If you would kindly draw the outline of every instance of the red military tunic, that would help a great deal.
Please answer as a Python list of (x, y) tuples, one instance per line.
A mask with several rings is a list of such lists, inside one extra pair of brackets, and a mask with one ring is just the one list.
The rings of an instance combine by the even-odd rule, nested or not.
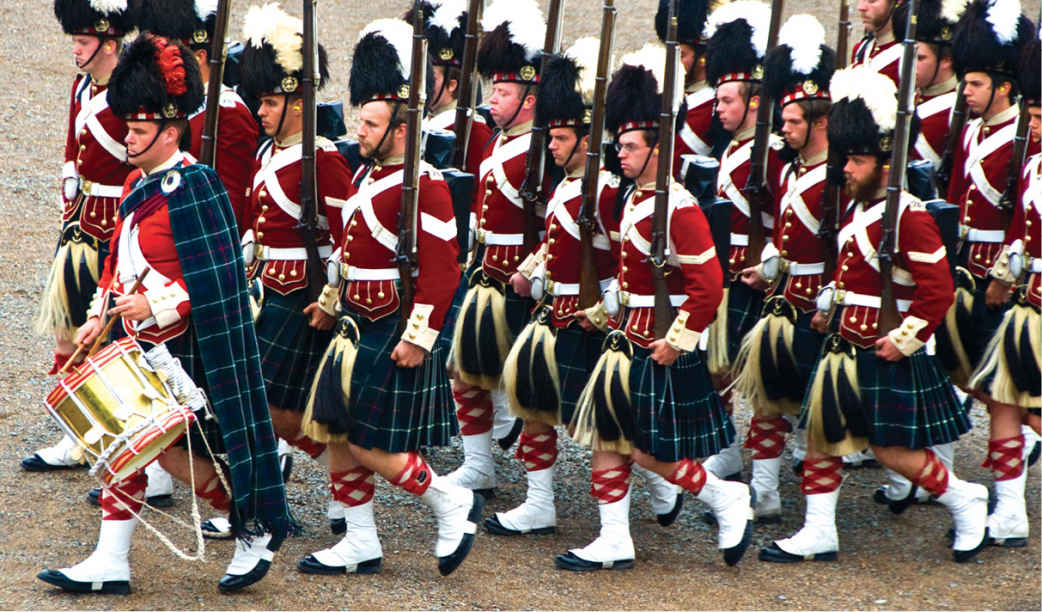
[(787, 300), (805, 313), (816, 309), (815, 299), (821, 286), (824, 282), (823, 275), (826, 244), (818, 235), (823, 214), (822, 197), (826, 186), (827, 152), (823, 152), (817, 156), (802, 163), (795, 161), (785, 165), (781, 173), (782, 179), (774, 213), (778, 224), (771, 243), (765, 247), (761, 256), (761, 262), (778, 255), (782, 258), (782, 271), (788, 273), (783, 293)]
[(910, 153), (910, 160), (927, 160), (937, 169), (940, 165), (951, 122), (951, 115), (957, 96), (956, 88), (957, 80), (953, 78), (925, 90), (917, 96), (916, 113), (920, 119), (920, 133)]
[[(544, 277), (546, 293), (553, 296), (551, 322), (555, 327), (564, 328), (573, 322), (573, 315), (579, 308), (581, 257), (581, 236), (578, 221), (582, 204), (583, 173), (581, 168), (577, 174), (566, 176), (556, 187), (547, 204), (545, 223), (545, 236), (538, 249), (517, 268), (528, 277)], [(617, 270), (619, 222), (615, 219), (614, 208), (619, 179), (608, 171), (600, 170), (595, 213), (598, 224), (598, 231), (593, 240), (597, 273), (602, 291), (608, 287)], [(615, 244), (609, 239), (614, 234)]]
[[(486, 146), (490, 143), (493, 133), (492, 129), (485, 123), (483, 117), (475, 112), (469, 135), (465, 165), (461, 170), (473, 174), (475, 178), (473, 203), (477, 200), (480, 165), (484, 157)], [(455, 125), (456, 103), (452, 103), (435, 114), (424, 122), (424, 126), (429, 128), (453, 132)]]
[[(527, 154), (531, 137), (531, 122), (512, 128), (501, 134), (488, 145), (479, 172), (479, 182), (482, 188), (476, 201), (477, 231), (477, 242), (486, 245), (482, 266), (488, 276), (506, 283), (523, 259), (529, 254), (524, 245), (524, 205), (519, 193), (524, 179)], [(537, 210), (537, 216), (542, 219), (544, 212)]]
[[(158, 344), (182, 335), (188, 328), (191, 307), (180, 263), (175, 246), (167, 205), (165, 201), (139, 221), (137, 217), (150, 209), (149, 203), (142, 204), (126, 218), (117, 219), (110, 245), (110, 255), (106, 260), (88, 317), (102, 316), (105, 305), (111, 303), (107, 296), (124, 296), (146, 267), (150, 270), (137, 291), (146, 297), (153, 316), (139, 323), (124, 318), (121, 322), (126, 333), (149, 343)], [(153, 170), (150, 175), (164, 174), (170, 168), (186, 166), (192, 163), (182, 152), (178, 152), (169, 160)], [(124, 194), (130, 193), (143, 176), (141, 169), (135, 169), (128, 177), (124, 186)]]
[[(903, 315), (902, 323), (888, 334), (903, 355), (911, 355), (926, 342), (943, 319), (954, 299), (954, 289), (944, 246), (935, 222), (920, 201), (907, 193), (902, 193), (896, 226), (893, 286), (899, 312)], [(878, 327), (881, 281), (877, 251), (882, 235), (882, 218), (886, 199), (881, 197), (869, 203), (859, 202), (852, 205), (853, 210), (845, 215), (838, 237), (838, 253), (834, 284), (836, 290), (834, 295), (835, 303), (845, 305), (839, 327), (842, 336), (859, 347), (871, 348), (880, 336)]]
[(1035, 154), (1026, 161), (1020, 177), (1018, 205), (1015, 210), (1007, 235), (1007, 244), (1011, 252), (1021, 253), (1024, 257), (1028, 300), (1037, 307), (1042, 307), (1042, 235), (1040, 231), (1042, 227), (1042, 154)]
[[(126, 163), (127, 155), (124, 141), (127, 131), (124, 121), (115, 115), (107, 103), (107, 85), (98, 85), (87, 75), (78, 75), (74, 82), (71, 94), (69, 121), (63, 171), (63, 225), (78, 221), (84, 233), (102, 242), (107, 242), (112, 234), (124, 181), (132, 168)], [(77, 178), (79, 182), (79, 193), (83, 195), (82, 200), (65, 189), (66, 184), (71, 186)]]
[[(257, 265), (252, 265), (248, 256), (251, 278), (259, 275), (264, 286), (284, 295), (308, 286), (306, 249), (297, 225), (300, 217), (301, 137), (299, 133), (282, 143), (271, 142), (262, 146), (254, 166), (246, 226), (253, 231)], [(333, 244), (338, 244), (340, 239), (342, 207), (352, 192), (351, 175), (346, 163), (329, 140), (319, 137), (316, 141), (316, 164), (318, 229), (315, 239), (321, 258), (329, 258)]]
[[(247, 194), (254, 163), (254, 153), (257, 148), (259, 132), (257, 124), (248, 108), (237, 93), (229, 88), (223, 87), (220, 96), (220, 105), (217, 129), (214, 168), (225, 187), (232, 205), (240, 235), (249, 229), (246, 225), (248, 202)], [(198, 159), (201, 150), (206, 101), (189, 119), (192, 140), (190, 153)]]
[[(666, 271), (671, 303), (678, 311), (666, 337), (667, 342), (677, 350), (692, 351), (697, 347), (700, 334), (711, 322), (723, 297), (722, 276), (708, 222), (694, 198), (677, 182), (670, 185), (667, 225), (668, 241)], [(631, 190), (625, 204), (620, 225), (620, 258), (617, 278), (620, 304), (627, 307), (624, 320), (617, 324), (632, 341), (646, 348), (654, 341), (654, 285), (649, 261), (654, 207), (654, 183)]]
[[(396, 281), (400, 277), (396, 262), (404, 169), (401, 158), (386, 160), (386, 165), (362, 166), (354, 176), (359, 187), (348, 200), (343, 211), (344, 224), (339, 256), (341, 283), (340, 302), (352, 311), (373, 321), (399, 312), (400, 303)], [(425, 162), (421, 164), (416, 232), (417, 266), (414, 275), (414, 300), (402, 339), (431, 351), (442, 327), (460, 279), (455, 219), (449, 189), (438, 171)]]
[(900, 61), (903, 50), (901, 42), (895, 39), (891, 32), (878, 39), (867, 36), (856, 44), (851, 54), (850, 64), (851, 68), (862, 65), (867, 65), (875, 72), (885, 75), (893, 81), (896, 88), (900, 88)]
[(692, 86), (685, 94), (686, 114), (684, 122), (676, 134), (674, 148), (673, 173), (680, 181), (681, 163), (681, 156), (687, 154), (694, 154), (706, 156), (711, 154), (712, 145), (709, 134), (714, 112), (715, 98), (715, 90), (704, 81), (700, 81)]
[[(749, 241), (749, 203), (741, 191), (746, 185), (751, 168), (750, 159), (754, 138), (754, 128), (749, 128), (735, 136), (721, 157), (719, 173), (717, 179), (717, 192), (719, 196), (732, 202), (730, 249), (729, 256), (729, 270), (732, 280), (736, 280), (745, 266), (746, 253)], [(771, 134), (769, 141), (767, 164), (768, 189), (777, 194), (777, 185), (782, 165), (776, 149), (781, 147), (781, 139)], [(774, 218), (770, 209), (761, 211), (765, 237), (769, 239), (774, 223)]]

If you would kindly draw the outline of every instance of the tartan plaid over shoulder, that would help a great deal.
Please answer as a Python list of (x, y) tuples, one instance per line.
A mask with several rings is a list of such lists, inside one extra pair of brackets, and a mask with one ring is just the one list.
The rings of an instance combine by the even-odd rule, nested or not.
[(277, 443), (271, 424), (235, 218), (227, 193), (216, 173), (206, 165), (190, 165), (159, 173), (140, 182), (121, 204), (120, 213), (124, 217), (142, 203), (160, 194), (166, 194), (173, 236), (191, 304), (191, 315), (206, 381), (198, 381), (205, 389), (218, 420), (231, 471), (232, 509), (229, 519), (236, 535), (258, 534), (261, 530), (273, 533), (273, 544), (279, 544), (294, 526), (287, 503), (277, 457)]

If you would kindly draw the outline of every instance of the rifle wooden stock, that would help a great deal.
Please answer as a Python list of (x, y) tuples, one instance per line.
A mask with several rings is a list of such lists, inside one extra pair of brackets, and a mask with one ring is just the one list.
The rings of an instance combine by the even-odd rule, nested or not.
[(849, 0), (840, 0), (837, 43), (836, 48), (837, 63), (836, 69), (846, 68), (849, 58), (848, 47), (850, 34), (852, 30), (852, 26), (849, 14), (850, 9), (849, 4)]
[(671, 185), (675, 121), (674, 103), (679, 59), (678, 52), (677, 29), (678, 25), (677, 0), (669, 0), (669, 17), (665, 44), (666, 54), (663, 89), (659, 119), (657, 145), (659, 149), (652, 228), (650, 261), (654, 290), (654, 332), (656, 339), (665, 338), (675, 316), (665, 275), (666, 258), (665, 251), (668, 242), (667, 225), (669, 197)]
[(999, 207), (1006, 217), (1007, 226), (1017, 203), (1020, 172), (1023, 165), (1027, 147), (1027, 135), (1030, 118), (1023, 96), (1019, 102), (1019, 112), (1015, 135), (1013, 141), (1013, 150), (1008, 169), (1006, 186), (999, 203)]
[(952, 110), (950, 126), (945, 141), (941, 162), (936, 172), (935, 176), (939, 197), (946, 198), (953, 170), (955, 152), (960, 145), (962, 133), (967, 121), (967, 103), (964, 94), (964, 82), (960, 81), (957, 87), (955, 103)]
[(605, 99), (608, 75), (610, 69), (616, 14), (613, 0), (604, 0), (599, 52), (587, 151), (582, 186), (582, 203), (578, 220), (580, 230), (581, 246), (579, 306), (587, 309), (600, 301), (600, 288), (593, 241), (596, 230), (596, 213), (603, 134), (605, 121)]
[(912, 101), (912, 89), (915, 77), (914, 61), (916, 50), (915, 38), (917, 22), (917, 0), (908, 0), (908, 14), (914, 18), (908, 18), (903, 43), (903, 51), (899, 72), (902, 76), (899, 90), (897, 116), (892, 142), (893, 149), (891, 157), (885, 205), (882, 221), (882, 236), (878, 252), (881, 281), (881, 304), (879, 318), (879, 332), (882, 336), (900, 325), (901, 318), (896, 303), (892, 279), (893, 259), (896, 248), (895, 240), (897, 219), (907, 163), (909, 144), (911, 117), (914, 112)]
[(220, 105), (220, 98), (225, 59), (225, 38), (230, 10), (230, 0), (219, 0), (218, 4), (213, 38), (207, 56), (207, 64), (209, 68), (209, 77), (207, 85), (207, 95), (205, 109), (204, 127), (201, 136), (201, 145), (199, 162), (214, 168), (216, 159), (216, 139)]
[(420, 171), (421, 111), (421, 94), (424, 90), (424, 81), (426, 53), (426, 41), (423, 28), (423, 14), (419, 0), (415, 1), (411, 57), (412, 72), (410, 79), (407, 113), (407, 146), (404, 159), (404, 169), (399, 220), (396, 262), (399, 272), (400, 314), (403, 326), (410, 316), (415, 294), (415, 286), (412, 275), (417, 265), (417, 245), (416, 236)]
[(822, 194), (822, 221), (817, 236), (825, 243), (824, 256), (825, 269), (823, 273), (824, 282), (830, 281), (833, 277), (836, 265), (838, 246), (837, 242), (839, 218), (843, 200), (842, 175), (842, 159), (830, 150), (826, 164), (826, 184)]
[(483, 0), (469, 0), (467, 28), (464, 37), (464, 46), (457, 92), (457, 105), (453, 129), (455, 137), (453, 156), (453, 167), (465, 171), (470, 136), (477, 91), (475, 73), (480, 20), (483, 8)]
[[(770, 207), (770, 193), (767, 187), (767, 165), (768, 145), (773, 117), (773, 102), (768, 96), (765, 88), (761, 86), (760, 90), (754, 139), (750, 155), (750, 171), (746, 185), (742, 191), (748, 202), (750, 214), (749, 239), (746, 251), (745, 266), (758, 265), (765, 242), (765, 231), (761, 212)], [(772, 11), (768, 37), (767, 50), (776, 46), (784, 4), (783, 0), (772, 0)]]
[(316, 0), (303, 0), (302, 75), (300, 86), (303, 104), (300, 201), (302, 211), (298, 226), (307, 254), (307, 268), (309, 296), (312, 301), (317, 300), (325, 283), (325, 269), (319, 253), (316, 238), (318, 231), (317, 191), (315, 145), (316, 135), (316, 107), (315, 90), (316, 68), (315, 62), (317, 50), (315, 12)]
[[(524, 211), (524, 247), (526, 252), (532, 252), (538, 242), (540, 226), (537, 209), (540, 204), (545, 204), (546, 199), (543, 189), (546, 127), (537, 120), (532, 124), (530, 145), (526, 158), (525, 177), (519, 190), (519, 194), (523, 201)], [(550, 0), (543, 51), (538, 75), (542, 75), (551, 55), (559, 52), (564, 8), (564, 0)]]

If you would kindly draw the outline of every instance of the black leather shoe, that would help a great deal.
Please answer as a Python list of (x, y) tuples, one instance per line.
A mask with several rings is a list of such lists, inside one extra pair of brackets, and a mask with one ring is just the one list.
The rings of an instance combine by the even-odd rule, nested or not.
[(474, 494), (472, 505), (466, 520), (474, 525), (474, 532), (468, 533), (464, 533), (463, 537), (455, 551), (446, 556), (438, 558), (438, 568), (441, 575), (446, 576), (452, 573), (462, 563), (469, 553), (472, 547), (477, 525), (482, 520), (482, 513), (485, 503), (485, 499), (482, 495)]
[(519, 418), (516, 418), (513, 426), (506, 436), (497, 441), (502, 450), (505, 451), (512, 447), (519, 437), (523, 429), (523, 420)]
[(333, 535), (341, 535), (346, 533), (346, 520), (343, 518), (338, 518), (336, 519), (330, 519), (329, 524), (330, 530)]
[[(974, 549), (959, 551), (953, 549), (953, 558), (956, 563), (964, 563), (971, 560), (984, 548), (988, 545), (991, 540), (987, 526), (986, 528), (982, 540)], [(954, 540), (954, 532), (953, 534), (953, 542)]]
[(897, 515), (901, 514), (910, 507), (918, 502), (916, 496), (918, 490), (918, 486), (913, 484), (912, 488), (905, 498), (898, 500), (893, 500), (886, 495), (886, 488), (884, 485), (877, 488), (873, 495), (873, 500), (877, 503), (887, 505), (889, 509), (893, 514)]
[(683, 507), (683, 501), (684, 497), (682, 489), (677, 495), (675, 503), (672, 509), (668, 512), (664, 514), (659, 514), (655, 516), (660, 526), (664, 526), (664, 527), (672, 525), (676, 520)]
[(225, 574), (219, 581), (218, 587), (221, 593), (228, 594), (236, 592), (261, 580), (267, 573), (270, 567), (270, 562), (261, 558), (257, 563), (250, 571), (242, 575), (237, 575)]
[[(146, 501), (150, 506), (158, 508), (164, 508), (171, 507), (175, 504), (172, 495), (168, 494), (147, 497)], [(101, 487), (94, 487), (89, 490), (87, 496), (87, 500), (89, 504), (96, 507), (100, 507), (100, 501)]]
[(124, 595), (131, 593), (129, 581), (106, 581), (101, 583), (73, 581), (60, 571), (45, 569), (38, 574), (37, 578), (45, 582), (58, 587), (68, 592), (81, 593), (120, 594)]
[(223, 529), (214, 524), (211, 520), (207, 520), (200, 524), (202, 532), (204, 538), (216, 540), (226, 540), (232, 538), (231, 528)]
[(792, 554), (780, 549), (775, 542), (770, 545), (762, 548), (759, 553), (759, 559), (762, 561), (780, 563), (795, 563), (805, 561), (835, 561), (838, 555), (837, 551), (824, 552), (803, 556)]
[(22, 459), (20, 463), (22, 469), (31, 472), (45, 472), (74, 469), (79, 469), (88, 467), (86, 463), (80, 463), (72, 465), (55, 465), (47, 463), (40, 457), (38, 453), (34, 453), (33, 455)]
[(723, 558), (728, 566), (734, 566), (739, 562), (744, 555), (750, 542), (754, 526), (754, 522), (751, 517), (747, 523), (742, 539), (736, 546), (723, 550)]
[[(347, 566), (329, 566), (322, 563), (315, 558), (314, 555), (309, 555), (299, 561), (297, 567), (303, 573), (310, 574), (329, 575), (346, 574), (348, 569)], [(382, 562), (382, 557), (362, 562), (356, 565), (351, 573), (362, 574), (372, 574), (376, 573), (380, 570)]]
[(488, 532), (495, 535), (508, 536), (513, 536), (529, 534), (536, 535), (556, 534), (556, 527), (554, 526), (533, 529), (526, 532), (505, 527), (499, 520), (497, 515), (484, 518), (484, 526)]
[(1042, 452), (1042, 441), (1036, 441), (1028, 455), (1027, 462), (1028, 467), (1034, 466), (1038, 461)]
[(617, 560), (606, 562), (598, 562), (590, 561), (580, 558), (570, 551), (566, 553), (557, 555), (555, 559), (555, 566), (559, 569), (571, 571), (623, 570), (634, 568), (634, 559), (629, 559)]

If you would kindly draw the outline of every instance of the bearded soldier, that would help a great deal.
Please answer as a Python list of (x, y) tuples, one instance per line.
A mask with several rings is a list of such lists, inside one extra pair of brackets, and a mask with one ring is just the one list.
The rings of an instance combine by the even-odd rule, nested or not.
[[(133, 28), (133, 16), (125, 1), (107, 2), (100, 0), (55, 0), (54, 12), (65, 33), (71, 37), (73, 56), (80, 73), (72, 85), (60, 196), (62, 208), (61, 232), (35, 324), (37, 333), (55, 338), (54, 362), (49, 374), (58, 374), (75, 350), (72, 340), (77, 329), (81, 326), (106, 256), (123, 183), (132, 167), (127, 164), (126, 148), (123, 143), (127, 126), (110, 110), (107, 89), (110, 76), (117, 63), (123, 35)], [(66, 435), (57, 445), (41, 449), (21, 461), (22, 468), (29, 471), (47, 471), (84, 465), (76, 443)]]
[[(381, 19), (368, 24), (361, 32), (353, 54), (349, 84), (351, 104), (359, 108), (358, 142), (366, 163), (357, 169), (353, 182), (358, 186), (344, 207), (343, 238), (334, 255), (325, 297), (332, 296), (339, 313), (336, 336), (323, 358), (304, 420), (303, 431), (329, 447), (333, 497), (345, 506), (346, 533), (340, 543), (302, 558), (297, 567), (306, 574), (375, 573), (382, 566), (382, 550), (374, 518), (373, 499), (376, 473), (419, 498), (435, 515), (438, 533), (435, 551), (441, 575), (453, 572), (469, 553), (484, 502), (482, 497), (433, 472), (419, 452), (421, 446), (445, 446), (455, 431), (448, 381), (445, 370), (445, 345), (438, 340), (459, 279), (455, 221), (449, 189), (438, 171), (419, 159), (416, 206), (412, 223), (403, 204), (403, 188), (413, 177), (404, 176), (408, 138), (419, 138), (406, 127), (411, 71), (425, 68), (411, 65), (412, 27), (399, 19)], [(402, 301), (402, 266), (394, 266), (402, 229), (413, 223), (416, 264), (409, 275), (415, 289), (411, 305)]]
[[(863, 65), (867, 66), (873, 71), (886, 76), (897, 86), (900, 82), (899, 69), (901, 53), (901, 43), (895, 36), (893, 14), (901, 0), (858, 0), (857, 9), (865, 31), (864, 36), (854, 47), (851, 54), (850, 67)], [(898, 31), (897, 36), (903, 35), (903, 31)]]
[(828, 88), (835, 64), (835, 52), (824, 44), (826, 31), (814, 17), (803, 14), (790, 18), (779, 30), (779, 46), (767, 53), (764, 85), (769, 96), (780, 106), (787, 155), (794, 158), (782, 168), (780, 188), (773, 213), (779, 224), (773, 240), (764, 247), (758, 266), (743, 268), (741, 281), (752, 288), (769, 291), (762, 317), (744, 338), (735, 364), (735, 390), (751, 404), (753, 413), (745, 446), (753, 452), (751, 486), (756, 493), (756, 518), (758, 522), (781, 520), (781, 505), (778, 490), (779, 470), (786, 432), (790, 432), (824, 336), (809, 328), (819, 287), (824, 283), (826, 243), (819, 235), (824, 216), (828, 147), (827, 135), (830, 101)]
[(503, 362), (515, 337), (526, 323), (534, 303), (531, 298), (519, 295), (508, 281), (536, 244), (525, 244), (526, 224), (542, 223), (543, 210), (532, 211), (537, 220), (529, 219), (519, 191), (523, 185), (538, 85), (538, 59), (546, 28), (540, 9), (533, 0), (499, 0), (487, 8), (481, 22), (484, 31), (476, 62), (479, 73), (493, 83), (489, 105), (499, 133), (485, 150), (477, 178), (479, 185), (476, 207), (476, 242), (464, 280), (469, 286), (454, 327), (452, 348), (453, 392), (465, 454), (465, 464), (447, 476), (455, 483), (490, 494), (496, 484), (491, 452), (493, 416), (492, 396), (500, 386)]
[(984, 546), (987, 490), (982, 486), (961, 481), (927, 446), (954, 441), (969, 429), (969, 422), (936, 358), (923, 348), (952, 301), (952, 282), (939, 229), (923, 205), (907, 192), (900, 193), (894, 226), (893, 291), (901, 323), (887, 333), (881, 326), (880, 246), (897, 112), (896, 89), (890, 79), (863, 66), (835, 72), (829, 90), (833, 100), (828, 131), (830, 152), (843, 156), (846, 194), (852, 199), (842, 213), (835, 278), (818, 296), (818, 309), (811, 326), (822, 332), (831, 330), (814, 368), (803, 405), (803, 422), (807, 430), (807, 455), (804, 462), (801, 487), (806, 496), (806, 517), (802, 530), (761, 550), (761, 561), (836, 560), (839, 546), (835, 515), (842, 477), (842, 456), (870, 444), (878, 460), (929, 492), (951, 511), (955, 524), (954, 560), (969, 561)]

